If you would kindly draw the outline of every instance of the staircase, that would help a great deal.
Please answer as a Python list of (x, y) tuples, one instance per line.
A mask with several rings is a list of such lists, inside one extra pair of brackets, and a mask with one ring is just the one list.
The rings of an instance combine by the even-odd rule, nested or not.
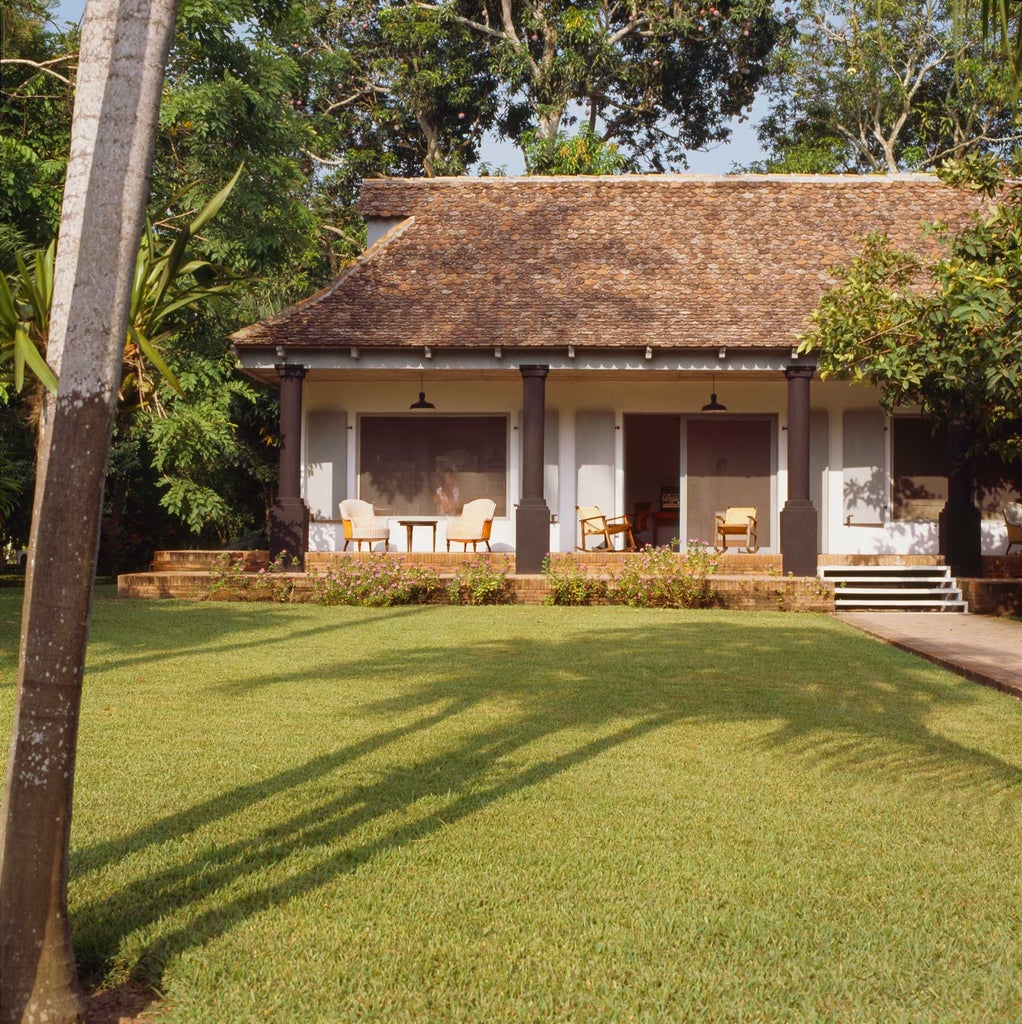
[(819, 566), (819, 577), (834, 583), (835, 610), (869, 610), (967, 612), (968, 606), (948, 567), (944, 565), (845, 565)]

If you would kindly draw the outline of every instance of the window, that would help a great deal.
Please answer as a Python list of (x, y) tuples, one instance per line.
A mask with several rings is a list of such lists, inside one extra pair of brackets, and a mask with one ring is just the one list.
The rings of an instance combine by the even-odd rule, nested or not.
[(359, 497), (396, 515), (444, 515), (437, 493), (443, 487), (449, 503), (455, 488), (458, 506), (477, 498), (490, 498), (497, 503), (497, 517), (507, 516), (508, 444), (508, 421), (506, 416), (424, 416), (419, 414), (390, 416), (363, 415), (359, 421)]

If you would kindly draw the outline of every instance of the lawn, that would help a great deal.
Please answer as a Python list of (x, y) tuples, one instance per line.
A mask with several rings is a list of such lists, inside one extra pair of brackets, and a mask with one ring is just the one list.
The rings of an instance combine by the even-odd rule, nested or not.
[[(164, 992), (161, 1022), (477, 1022), (742, 1021), (926, 1022), (1022, 1020), (1022, 703), (876, 643), (822, 616), (593, 608), (416, 608), (369, 610), (304, 606), (120, 602), (101, 597), (95, 609), (82, 717), (70, 889), (72, 925), (82, 967), (93, 985), (140, 979)], [(0, 727), (10, 735), (18, 594), (0, 590)]]

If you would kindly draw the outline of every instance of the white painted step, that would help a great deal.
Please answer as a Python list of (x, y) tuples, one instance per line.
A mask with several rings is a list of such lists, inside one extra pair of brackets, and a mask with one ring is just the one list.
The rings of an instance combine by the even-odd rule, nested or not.
[(853, 600), (882, 597), (894, 600), (913, 600), (928, 599), (936, 601), (961, 599), (961, 592), (958, 588), (945, 590), (917, 589), (909, 590), (905, 589), (891, 590), (880, 588), (852, 588), (847, 590), (835, 592), (836, 597), (844, 597)]
[(835, 608), (866, 608), (896, 610), (929, 610), (967, 612), (967, 606), (948, 566), (893, 565), (889, 566), (868, 565), (862, 566), (835, 565), (819, 567), (819, 576), (835, 585)]
[(967, 603), (963, 600), (935, 601), (906, 601), (890, 599), (874, 599), (872, 600), (847, 600), (839, 603), (835, 602), (836, 607), (845, 609), (857, 607), (861, 608), (921, 611), (925, 610), (942, 611), (967, 612)]

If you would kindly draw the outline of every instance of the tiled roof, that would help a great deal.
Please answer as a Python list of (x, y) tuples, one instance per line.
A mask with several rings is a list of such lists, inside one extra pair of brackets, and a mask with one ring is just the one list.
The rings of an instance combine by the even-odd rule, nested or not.
[(238, 331), (231, 339), (239, 345), (346, 346), (552, 346), (784, 347), (792, 344), (831, 278), (827, 268), (855, 256), (866, 233), (885, 230), (899, 246), (928, 252), (934, 243), (922, 239), (921, 224), (938, 219), (960, 224), (979, 201), (928, 176), (685, 176), (383, 179), (365, 181), (361, 208), (367, 217), (400, 218), (396, 226), (329, 287), (274, 317)]

